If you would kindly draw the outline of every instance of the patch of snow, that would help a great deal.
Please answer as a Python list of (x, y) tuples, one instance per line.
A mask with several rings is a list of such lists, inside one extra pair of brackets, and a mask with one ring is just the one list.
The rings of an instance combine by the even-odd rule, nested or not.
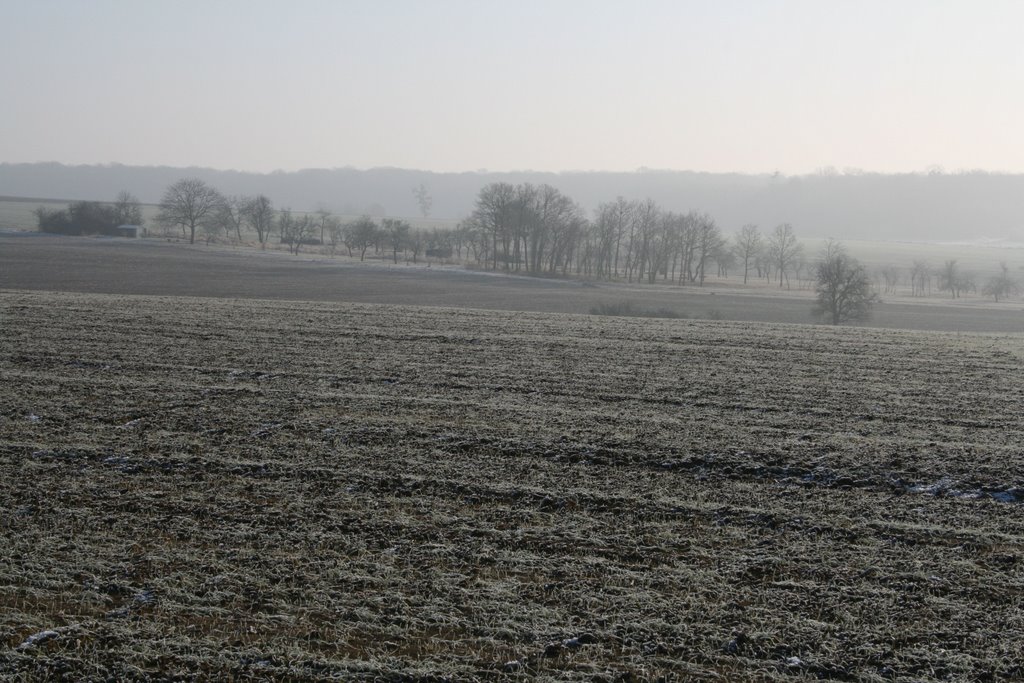
[(28, 636), (16, 649), (25, 649), (36, 646), (53, 639), (59, 637), (59, 632), (52, 630), (45, 630)]

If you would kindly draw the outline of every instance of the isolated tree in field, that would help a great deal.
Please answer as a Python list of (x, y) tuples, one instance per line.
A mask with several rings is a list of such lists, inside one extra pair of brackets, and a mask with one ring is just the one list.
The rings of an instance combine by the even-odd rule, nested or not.
[(245, 220), (252, 229), (256, 231), (261, 248), (265, 248), (275, 221), (275, 213), (272, 201), (263, 194), (243, 199), (241, 213)]
[(180, 225), (184, 232), (186, 228), (190, 231), (189, 235), (190, 243), (194, 243), (196, 229), (214, 221), (218, 212), (224, 203), (224, 198), (218, 191), (200, 179), (186, 178), (175, 183), (168, 188), (161, 202), (158, 220), (165, 225)]
[(378, 238), (378, 229), (373, 219), (368, 216), (363, 216), (348, 225), (346, 230), (348, 243), (355, 249), (359, 250), (360, 254), (360, 260), (363, 261), (367, 250)]
[(762, 240), (760, 232), (757, 226), (752, 224), (745, 224), (735, 236), (735, 252), (737, 256), (743, 263), (743, 269), (744, 273), (743, 280), (744, 284), (747, 284), (749, 270), (762, 246)]
[(816, 286), (817, 302), (815, 306), (815, 313), (827, 319), (831, 324), (836, 325), (847, 322), (864, 320), (869, 317), (871, 307), (879, 301), (877, 294), (873, 293), (871, 282), (866, 270), (857, 260), (849, 256), (839, 243), (829, 240), (824, 248), (821, 260), (816, 267)]
[(987, 296), (992, 296), (996, 302), (1017, 294), (1020, 292), (1020, 286), (1018, 282), (1010, 276), (1008, 267), (1005, 262), (1000, 262), (1000, 273), (990, 278), (983, 288), (983, 293)]
[(144, 221), (142, 214), (141, 206), (137, 198), (127, 191), (122, 190), (117, 196), (114, 202), (115, 219), (118, 225), (136, 225), (141, 226)]
[(785, 276), (794, 266), (800, 254), (802, 247), (795, 236), (792, 226), (787, 223), (776, 226), (768, 242), (768, 249), (774, 267), (777, 271), (779, 276), (779, 286), (782, 287)]

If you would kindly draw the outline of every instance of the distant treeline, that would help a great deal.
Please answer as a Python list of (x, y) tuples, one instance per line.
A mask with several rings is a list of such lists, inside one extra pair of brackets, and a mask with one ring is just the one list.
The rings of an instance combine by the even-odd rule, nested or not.
[[(295, 255), (305, 246), (321, 246), (331, 257), (342, 249), (364, 261), (369, 250), (394, 260), (453, 259), (489, 269), (540, 276), (577, 276), (588, 279), (703, 285), (708, 276), (727, 277), (741, 274), (745, 285), (752, 276), (789, 287), (792, 279), (805, 288), (822, 283), (822, 254), (807, 255), (790, 224), (781, 222), (764, 233), (756, 224), (746, 224), (727, 235), (709, 213), (693, 210), (678, 212), (665, 209), (652, 199), (630, 200), (621, 197), (598, 204), (591, 217), (581, 205), (551, 185), (490, 183), (478, 191), (471, 215), (452, 227), (414, 228), (407, 220), (364, 216), (346, 222), (326, 209), (304, 213), (276, 207), (267, 195), (228, 196), (199, 178), (184, 178), (166, 188), (156, 217), (157, 229), (168, 235), (180, 228), (182, 238), (244, 242), (243, 230), (254, 232), (261, 248), (275, 235)], [(1020, 285), (1003, 262), (998, 273), (981, 286), (972, 273), (963, 271), (955, 260), (948, 260), (939, 268), (917, 260), (908, 271), (894, 266), (883, 267), (873, 287), (893, 294), (907, 272), (913, 296), (926, 296), (934, 286), (958, 299), (965, 292), (981, 292), (998, 300), (1019, 294)], [(112, 204), (77, 201), (64, 210), (50, 212), (41, 206), (36, 212), (40, 230), (65, 234), (117, 234), (120, 224), (142, 225), (141, 207), (133, 195), (123, 190)], [(843, 254), (837, 261), (857, 274), (867, 298), (870, 284), (863, 266)], [(418, 188), (420, 206), (429, 209), (431, 199), (424, 186)]]
[(143, 222), (141, 208), (136, 198), (128, 192), (121, 192), (113, 203), (108, 204), (94, 201), (73, 201), (66, 209), (56, 210), (49, 210), (41, 206), (35, 210), (39, 229), (44, 232), (68, 235), (119, 235), (118, 227), (124, 225), (141, 226)]
[[(442, 173), (388, 168), (370, 169), (316, 169), (265, 174), (192, 168), (109, 166), (66, 166), (59, 164), (0, 164), (0, 187), (5, 195), (81, 199), (110, 196), (128, 186), (146, 203), (157, 203), (166, 187), (183, 176), (196, 177), (230, 195), (273, 197), (282, 205), (308, 211), (324, 208), (335, 214), (386, 217), (442, 218), (451, 223), (467, 217), (474, 209), (480, 187), (494, 183), (550, 185), (579, 202), (588, 213), (620, 194), (629, 201), (651, 199), (666, 210), (683, 214), (693, 207), (702, 207), (730, 232), (749, 222), (769, 225), (790, 222), (805, 236), (819, 238), (841, 235), (846, 239), (957, 241), (990, 237), (1024, 243), (1024, 175), (976, 172), (950, 173), (934, 170), (928, 173), (888, 174), (826, 170), (810, 175), (700, 173), (683, 171), (591, 172), (502, 172)], [(431, 201), (424, 204), (421, 188), (426, 189)]]
[(271, 199), (264, 195), (249, 197), (226, 196), (199, 178), (185, 178), (166, 189), (157, 220), (166, 233), (179, 228), (183, 238), (225, 239), (242, 242), (242, 226), (252, 229), (263, 248), (274, 234), (297, 255), (303, 245), (324, 245), (331, 256), (341, 248), (363, 260), (369, 250), (388, 253), (394, 261), (409, 255), (414, 263), (421, 256), (469, 260), (484, 268), (537, 275), (576, 275), (599, 279), (655, 282), (659, 280), (702, 285), (711, 267), (718, 276), (726, 276), (734, 266), (742, 269), (745, 283), (751, 272), (787, 285), (791, 273), (799, 276), (808, 265), (790, 224), (780, 224), (764, 239), (756, 225), (747, 225), (730, 240), (710, 215), (693, 211), (678, 213), (665, 210), (652, 200), (632, 201), (621, 198), (600, 204), (592, 221), (579, 204), (550, 185), (491, 183), (479, 190), (472, 215), (452, 228), (414, 229), (406, 220), (366, 216), (345, 222), (326, 210), (306, 214), (275, 208)]
[(803, 268), (802, 251), (789, 224), (780, 224), (764, 239), (756, 226), (746, 225), (733, 241), (726, 236), (711, 215), (691, 210), (683, 214), (663, 209), (653, 200), (627, 200), (621, 197), (599, 205), (591, 221), (581, 206), (551, 185), (492, 183), (480, 190), (474, 212), (460, 227), (456, 240), (467, 243), (474, 260), (496, 269), (534, 274), (574, 274), (592, 278), (655, 282), (659, 280), (702, 285), (711, 267), (714, 275), (724, 276), (740, 262), (745, 281), (751, 270), (768, 279), (776, 272), (781, 286), (792, 272)]

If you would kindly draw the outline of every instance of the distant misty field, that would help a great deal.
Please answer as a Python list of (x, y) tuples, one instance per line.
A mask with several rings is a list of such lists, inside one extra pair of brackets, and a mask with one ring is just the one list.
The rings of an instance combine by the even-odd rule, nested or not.
[[(883, 268), (892, 267), (905, 271), (903, 279), (915, 261), (925, 261), (931, 269), (938, 269), (947, 260), (956, 259), (960, 270), (972, 276), (980, 289), (986, 279), (997, 272), (1001, 262), (1006, 262), (1012, 275), (1019, 280), (1024, 280), (1024, 244), (991, 246), (981, 242), (974, 244), (947, 244), (893, 241), (889, 242), (849, 240), (845, 244), (850, 254), (861, 261), (881, 280), (879, 273)], [(33, 212), (41, 206), (52, 212), (67, 208), (67, 202), (0, 197), (0, 230), (36, 231), (37, 219)], [(141, 205), (149, 237), (177, 239), (183, 235), (177, 228), (166, 229), (157, 224), (158, 207), (154, 205)], [(407, 218), (415, 229), (454, 228), (454, 222), (431, 219)], [(805, 259), (811, 264), (817, 259), (825, 241), (820, 239), (802, 239)], [(257, 235), (246, 227), (242, 231), (242, 239), (249, 247), (258, 245)], [(729, 278), (725, 278), (724, 285), (734, 284), (742, 278), (742, 266), (733, 266)], [(306, 253), (325, 253), (327, 248), (311, 245), (305, 248)], [(371, 253), (370, 260), (384, 260), (389, 255)], [(343, 222), (357, 219), (357, 215), (338, 215)], [(736, 226), (722, 226), (725, 235), (731, 234)], [(225, 235), (215, 241), (225, 243), (230, 242)], [(799, 238), (802, 226), (795, 226)], [(901, 288), (906, 289), (910, 286), (904, 282)], [(305, 212), (297, 211), (295, 216), (301, 216)], [(760, 226), (766, 231), (773, 226)], [(843, 240), (843, 235), (834, 235), (839, 239)], [(809, 287), (806, 282), (800, 286)]]
[(666, 321), (446, 308), (1, 291), (0, 375), (0, 678), (50, 680), (162, 679), (360, 681), (522, 680), (567, 681), (715, 680), (996, 681), (1024, 678), (1022, 564), (1024, 560), (1024, 357), (1020, 336), (974, 335), (705, 321)]
[[(66, 209), (70, 202), (51, 200), (44, 200), (0, 197), (0, 230), (13, 230), (36, 231), (38, 226), (37, 218), (34, 212), (37, 208), (42, 207), (49, 211), (56, 211)], [(154, 224), (158, 209), (155, 205), (142, 205), (143, 215), (149, 225)]]

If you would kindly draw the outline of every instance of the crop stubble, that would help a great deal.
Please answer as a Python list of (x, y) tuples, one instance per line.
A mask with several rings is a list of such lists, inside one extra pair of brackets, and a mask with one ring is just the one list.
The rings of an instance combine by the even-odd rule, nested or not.
[(639, 320), (386, 306), (2, 292), (0, 434), (0, 675), (82, 679), (200, 677), (407, 680), (538, 677), (561, 680), (699, 679), (996, 680), (1023, 676), (1022, 459), (1024, 392), (1020, 338), (754, 324)]

